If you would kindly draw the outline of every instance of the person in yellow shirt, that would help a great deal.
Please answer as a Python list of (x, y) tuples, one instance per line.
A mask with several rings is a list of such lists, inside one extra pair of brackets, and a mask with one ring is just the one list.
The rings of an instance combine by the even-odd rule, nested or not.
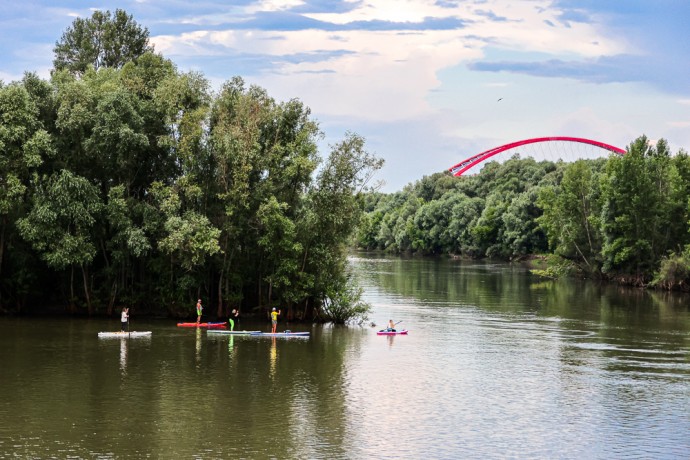
[(274, 307), (271, 312), (271, 317), (272, 329), (271, 333), (276, 333), (278, 316), (281, 314), (281, 310), (276, 311), (276, 308)]

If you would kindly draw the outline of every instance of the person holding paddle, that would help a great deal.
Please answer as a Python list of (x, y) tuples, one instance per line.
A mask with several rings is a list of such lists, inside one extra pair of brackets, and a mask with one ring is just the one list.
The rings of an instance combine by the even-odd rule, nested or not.
[(394, 323), (392, 319), (390, 319), (388, 323), (387, 331), (392, 332), (396, 332), (396, 331), (395, 327), (397, 323)]
[(239, 309), (233, 309), (230, 316), (228, 320), (228, 322), (230, 326), (230, 331), (232, 331), (234, 330), (234, 326), (235, 324), (234, 319), (238, 319), (239, 315)]
[(198, 299), (198, 301), (196, 305), (197, 319), (197, 324), (199, 324), (201, 319), (203, 309), (202, 304), (202, 300), (200, 299)]
[(129, 310), (127, 307), (123, 307), (121, 314), (121, 332), (124, 332), (123, 333), (128, 331), (129, 315)]
[(280, 309), (277, 312), (275, 307), (274, 307), (271, 312), (272, 331), (270, 332), (275, 333), (276, 333), (277, 325), (277, 321), (278, 317), (281, 313)]

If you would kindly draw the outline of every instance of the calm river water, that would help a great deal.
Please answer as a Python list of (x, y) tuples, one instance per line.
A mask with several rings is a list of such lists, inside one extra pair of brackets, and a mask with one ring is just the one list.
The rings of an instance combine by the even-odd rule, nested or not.
[[(357, 255), (350, 260), (373, 310), (369, 318), (379, 326), (325, 327), (279, 323), (279, 329), (310, 330), (309, 339), (213, 336), (202, 330), (176, 328), (174, 321), (145, 321), (132, 317), (132, 330), (153, 330), (152, 337), (126, 340), (97, 338), (97, 331), (118, 329), (118, 320), (0, 319), (0, 458), (274, 458), (327, 459), (588, 458), (690, 458), (690, 297), (601, 286), (591, 282), (543, 281), (519, 266), (461, 261), (404, 259)], [(391, 318), (410, 331), (408, 336), (384, 337), (375, 334)], [(239, 329), (270, 329), (270, 324), (242, 322)]]

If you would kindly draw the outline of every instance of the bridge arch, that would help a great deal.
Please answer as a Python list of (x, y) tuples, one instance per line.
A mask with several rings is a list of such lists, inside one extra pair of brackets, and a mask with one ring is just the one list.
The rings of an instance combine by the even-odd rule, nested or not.
[(570, 142), (590, 145), (620, 155), (624, 155), (626, 151), (620, 148), (601, 142), (585, 138), (561, 136), (546, 137), (532, 138), (514, 142), (490, 149), (472, 156), (453, 166), (449, 169), (454, 176), (460, 176), (475, 166), (500, 153), (522, 146), (533, 144), (551, 142)]

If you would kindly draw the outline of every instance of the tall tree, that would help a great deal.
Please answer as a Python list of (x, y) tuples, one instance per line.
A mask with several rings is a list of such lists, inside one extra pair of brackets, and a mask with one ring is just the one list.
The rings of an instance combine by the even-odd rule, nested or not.
[(5, 86), (0, 86), (0, 279), (4, 279), (2, 269), (5, 250), (13, 227), (12, 223), (21, 216), (21, 208), (25, 203), (27, 187), (31, 172), (41, 164), (45, 156), (53, 152), (51, 136), (43, 129), (39, 117), (39, 111), (24, 86), (18, 82)]
[(628, 146), (628, 153), (622, 157), (612, 158), (608, 161), (602, 190), (604, 201), (602, 216), (603, 247), (603, 271), (615, 278), (624, 278), (630, 283), (643, 285), (657, 268), (662, 256), (666, 255), (675, 245), (671, 238), (670, 223), (682, 216), (678, 211), (683, 209), (686, 198), (679, 193), (679, 175), (673, 164), (665, 142), (655, 145), (651, 144), (645, 136), (641, 136)]
[(601, 203), (600, 171), (603, 163), (580, 160), (566, 167), (560, 185), (543, 187), (539, 194), (538, 204), (543, 210), (543, 214), (538, 220), (548, 237), (551, 250), (556, 254), (574, 262), (582, 271), (592, 274), (600, 273), (602, 236), (600, 227)]
[(110, 11), (95, 11), (89, 19), (77, 18), (56, 43), (54, 50), (55, 58), (53, 62), (55, 70), (66, 70), (75, 74), (83, 74), (90, 65), (97, 70), (102, 67), (120, 68), (130, 61), (134, 60), (153, 49), (148, 43), (149, 33), (147, 28), (139, 26), (133, 18), (123, 10), (117, 8), (113, 16)]
[(31, 243), (50, 267), (60, 270), (70, 268), (70, 306), (74, 310), (75, 296), (73, 286), (73, 274), (75, 266), (81, 268), (85, 298), (89, 314), (93, 313), (88, 278), (88, 268), (96, 253), (92, 229), (102, 208), (97, 189), (89, 181), (66, 170), (62, 170), (47, 177), (35, 177), (33, 181), (34, 193), (32, 206), (27, 216), (18, 220), (17, 224), (23, 237)]
[[(359, 311), (359, 299), (348, 296), (344, 289), (348, 282), (346, 251), (346, 245), (357, 225), (362, 214), (363, 193), (376, 189), (379, 184), (370, 185), (374, 175), (383, 165), (383, 160), (366, 150), (364, 138), (354, 133), (347, 132), (344, 140), (332, 146), (331, 151), (307, 196), (306, 218), (299, 220), (300, 226), (299, 234), (305, 238), (303, 245), (304, 271), (313, 275), (312, 296), (323, 306), (339, 297), (341, 302), (345, 300), (339, 293), (348, 297), (346, 304), (352, 306), (351, 315), (365, 314), (365, 311)], [(328, 317), (324, 319), (336, 322), (344, 322), (351, 318), (341, 313), (336, 317)]]

